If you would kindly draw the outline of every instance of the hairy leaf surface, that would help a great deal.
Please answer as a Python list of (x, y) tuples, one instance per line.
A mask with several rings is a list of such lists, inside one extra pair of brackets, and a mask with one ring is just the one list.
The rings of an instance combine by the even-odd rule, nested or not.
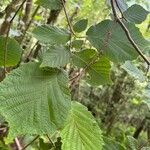
[(135, 4), (136, 5), (133, 5), (126, 10), (123, 14), (126, 19), (130, 22), (132, 22), (136, 24), (140, 24), (141, 23), (145, 20), (147, 16), (150, 12), (146, 11), (144, 8), (139, 5)]
[(0, 112), (6, 119), (9, 123), (10, 129), (10, 136), (16, 135), (27, 134), (40, 134), (51, 133), (55, 130), (62, 127), (65, 120), (68, 115), (68, 112), (70, 108), (70, 94), (68, 88), (67, 82), (67, 78), (65, 74), (59, 70), (50, 69), (49, 71), (43, 71), (39, 69), (39, 63), (29, 63), (23, 65), (17, 69), (13, 71), (10, 75), (8, 75), (5, 79), (0, 85)]
[(90, 75), (86, 78), (88, 82), (89, 83), (94, 86), (102, 85), (105, 84), (109, 84), (111, 83), (110, 76), (110, 72), (111, 66), (109, 60), (105, 57), (104, 56), (99, 58), (97, 58), (97, 54), (98, 55), (96, 51), (92, 49), (85, 49), (80, 52), (76, 52), (73, 57), (73, 64), (79, 67), (80, 68), (87, 68), (86, 72)]
[[(8, 67), (17, 65), (17, 64), (19, 61), (21, 56), (22, 50), (19, 44), (15, 39), (9, 38), (8, 39), (7, 45), (6, 60), (6, 66)], [(0, 37), (0, 66), (4, 66), (4, 52), (6, 48), (5, 43), (6, 38), (4, 37)]]
[[(107, 20), (100, 22), (100, 23), (89, 28), (89, 29), (87, 32), (88, 39), (94, 47), (96, 47), (100, 52), (103, 51), (103, 52), (108, 58), (114, 62), (124, 62), (127, 60), (132, 60), (137, 58), (138, 54), (129, 41), (126, 36), (125, 33), (119, 24), (109, 20)], [(132, 37), (137, 45), (144, 51), (149, 45), (149, 42), (145, 40), (137, 27), (134, 26), (136, 25), (130, 24), (126, 24), (130, 32)]]
[(64, 44), (69, 41), (70, 38), (70, 34), (65, 30), (57, 27), (51, 26), (43, 25), (41, 26), (40, 26), (34, 29), (33, 32), (33, 36), (41, 42), (43, 43), (54, 44)]
[(62, 150), (101, 150), (102, 148), (103, 142), (100, 128), (98, 126), (94, 118), (91, 114), (92, 113), (88, 112), (87, 108), (79, 103), (75, 102), (72, 102), (72, 105), (70, 115), (63, 130), (61, 131), (62, 145)]
[(52, 46), (44, 53), (43, 58), (42, 65), (41, 63), (40, 67), (53, 67), (51, 68), (55, 67), (60, 68), (58, 67), (63, 67), (68, 63), (70, 62), (71, 53), (70, 53), (69, 49), (66, 48), (62, 46)]

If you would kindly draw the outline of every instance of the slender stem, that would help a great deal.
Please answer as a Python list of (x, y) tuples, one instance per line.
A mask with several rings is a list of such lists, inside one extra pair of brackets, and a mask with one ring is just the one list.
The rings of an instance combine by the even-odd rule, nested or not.
[(23, 6), (26, 1), (27, 0), (24, 0), (21, 4), (17, 10), (14, 15), (9, 22), (8, 30), (6, 34), (6, 36), (4, 48), (4, 74), (5, 76), (7, 72), (6, 68), (7, 54), (7, 50), (8, 52), (7, 48), (9, 35), (11, 25), (13, 21), (17, 15), (20, 10)]
[(67, 13), (65, 5), (64, 0), (61, 0), (63, 7), (66, 18), (70, 29), (70, 31), (74, 36), (75, 34), (73, 30), (70, 20)]
[(15, 142), (18, 149), (19, 150), (23, 149), (22, 148), (22, 147), (18, 138), (15, 138)]
[(24, 150), (29, 146), (35, 141), (39, 138), (39, 135), (37, 136), (29, 143), (20, 150)]
[(47, 137), (51, 145), (53, 145), (54, 148), (55, 146), (48, 134), (46, 134)]
[(61, 0), (62, 2), (63, 7), (66, 19), (67, 19), (68, 25), (70, 29), (70, 31), (75, 37), (80, 38), (87, 38), (83, 36), (84, 37), (78, 37), (74, 32), (69, 18), (67, 12), (65, 5), (64, 0)]
[(120, 24), (121, 27), (124, 31), (129, 41), (134, 48), (137, 52), (143, 59), (147, 64), (149, 67), (150, 63), (150, 62), (142, 52), (135, 42), (132, 38), (131, 35), (129, 31), (125, 25), (122, 21), (117, 15), (117, 13), (115, 9), (115, 6), (116, 0), (111, 0), (111, 4), (113, 13), (116, 21)]
[(118, 0), (116, 0), (116, 5), (120, 12), (123, 19), (124, 18), (126, 22), (128, 20), (125, 18), (123, 13), (118, 3)]

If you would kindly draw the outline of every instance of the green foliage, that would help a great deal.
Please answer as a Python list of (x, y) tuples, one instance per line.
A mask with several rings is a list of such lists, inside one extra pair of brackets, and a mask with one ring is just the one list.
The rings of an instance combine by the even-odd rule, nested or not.
[(127, 136), (127, 144), (128, 148), (130, 148), (132, 150), (137, 150), (138, 148), (138, 141), (131, 136)]
[(53, 10), (57, 10), (62, 8), (62, 5), (60, 0), (37, 0), (36, 4), (37, 2), (37, 4), (49, 9)]
[(74, 31), (79, 33), (83, 31), (87, 28), (88, 23), (88, 19), (84, 19), (80, 20), (74, 24), (73, 29)]
[(52, 148), (53, 147), (51, 143), (45, 143), (43, 139), (41, 137), (39, 140), (39, 144), (40, 150), (48, 150)]
[[(122, 29), (119, 24), (109, 20), (105, 20), (96, 25), (90, 27), (88, 31), (87, 32), (88, 39), (94, 47), (96, 47), (100, 52), (103, 51), (103, 52), (111, 61), (116, 62), (123, 62), (127, 60), (131, 60), (136, 59), (138, 55), (127, 38), (124, 31)], [(139, 31), (139, 29), (132, 24), (126, 24), (130, 32), (132, 37), (141, 49), (145, 49), (149, 44), (149, 42), (144, 39), (142, 35)]]
[(129, 74), (136, 79), (137, 79), (141, 82), (142, 82), (146, 81), (146, 77), (145, 77), (143, 72), (136, 67), (132, 62), (128, 61), (126, 61), (121, 67), (129, 73), (127, 74)]
[(104, 145), (102, 150), (125, 150), (125, 147), (120, 144), (121, 143), (116, 142), (113, 140), (109, 138), (105, 137), (103, 138), (104, 140), (105, 145)]
[(67, 48), (63, 46), (52, 46), (47, 50), (46, 51), (43, 56), (43, 60), (40, 66), (41, 67), (49, 67), (56, 68), (56, 67), (58, 68), (63, 67), (70, 62), (71, 53), (69, 52), (68, 48)]
[[(108, 59), (102, 56), (103, 57), (98, 58), (97, 55), (98, 55), (96, 51), (92, 49), (86, 49), (79, 52), (76, 52), (73, 57), (73, 64), (79, 67), (80, 68), (85, 68), (90, 65), (91, 66), (87, 69), (87, 73), (90, 75), (87, 78), (87, 82), (91, 84), (92, 85), (96, 86), (102, 84), (109, 84), (111, 83), (110, 76), (110, 67), (111, 69), (110, 63)], [(91, 63), (92, 61), (92, 65)]]
[(5, 65), (8, 67), (17, 65), (17, 64), (20, 60), (21, 55), (22, 51), (22, 50), (19, 44), (16, 40), (12, 38), (8, 38), (7, 47), (7, 49), (5, 44), (6, 42), (6, 38), (1, 36), (0, 39), (0, 66), (4, 66), (4, 55), (5, 50), (7, 50), (6, 55), (6, 63)]
[[(149, 61), (150, 41), (148, 38), (150, 25), (148, 16), (149, 12), (139, 5), (135, 4), (128, 8), (127, 4), (134, 4), (129, 0), (118, 0), (114, 7), (115, 11), (124, 25), (119, 24), (112, 12), (110, 1), (100, 0), (76, 0), (64, 1), (64, 5), (62, 5), (62, 0), (35, 0), (22, 3), (18, 0), (3, 0), (0, 4), (0, 82), (0, 149), (8, 150), (6, 144), (13, 142), (9, 147), (21, 145), (22, 147), (32, 140), (28, 149), (53, 150), (125, 150), (127, 149), (136, 150), (140, 148), (144, 149), (148, 149), (148, 138), (146, 141), (146, 131), (149, 136), (150, 95), (149, 72), (144, 74), (145, 67), (144, 60), (139, 58), (142, 56)], [(139, 124), (143, 132), (140, 135), (136, 141), (133, 137), (138, 129)], [(6, 66), (4, 69), (4, 52), (6, 52)], [(139, 2), (144, 4), (144, 0), (134, 0)], [(73, 101), (71, 104), (71, 99), (75, 99), (80, 102)], [(18, 32), (20, 36), (11, 33)], [(8, 44), (5, 37), (8, 36)], [(140, 50), (136, 49), (136, 44)], [(9, 23), (11, 17), (13, 20)], [(87, 29), (90, 24), (91, 28)], [(46, 24), (47, 20), (50, 24)], [(126, 29), (122, 29), (125, 25)], [(74, 32), (70, 31), (72, 28)]]
[(101, 150), (102, 148), (103, 142), (102, 138), (101, 131), (98, 126), (96, 122), (90, 112), (87, 111), (87, 108), (79, 103), (75, 102), (72, 102), (72, 105), (69, 117), (64, 128), (61, 132), (62, 144), (62, 150)]
[(10, 135), (12, 136), (26, 134), (38, 134), (53, 133), (57, 129), (62, 127), (65, 120), (68, 115), (68, 112), (70, 108), (70, 96), (67, 84), (67, 78), (65, 74), (59, 70), (50, 69), (49, 71), (43, 71), (39, 69), (39, 63), (28, 63), (21, 66), (10, 74), (6, 78), (0, 85), (0, 112), (6, 119), (9, 123), (10, 129)]
[(44, 25), (40, 26), (34, 29), (32, 33), (34, 37), (38, 40), (43, 43), (54, 44), (64, 44), (69, 41), (70, 37), (70, 35), (66, 30), (58, 28), (59, 27), (49, 26)]
[(123, 14), (126, 19), (130, 22), (137, 24), (139, 24), (143, 22), (146, 18), (149, 13), (149, 12), (144, 9), (144, 8), (139, 5), (135, 4), (136, 5), (133, 5), (126, 10)]
[(72, 47), (76, 49), (80, 49), (84, 43), (84, 41), (82, 40), (74, 40), (72, 43)]

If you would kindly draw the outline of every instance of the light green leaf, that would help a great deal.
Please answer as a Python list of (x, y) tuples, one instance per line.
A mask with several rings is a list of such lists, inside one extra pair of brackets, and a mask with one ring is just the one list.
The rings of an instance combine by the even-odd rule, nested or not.
[(43, 71), (39, 69), (39, 63), (29, 63), (21, 66), (17, 69), (13, 71), (1, 82), (0, 87), (0, 113), (5, 117), (9, 124), (10, 128), (10, 137), (13, 137), (17, 135), (30, 134), (39, 134), (51, 133), (55, 131), (56, 129), (61, 128), (68, 115), (68, 111), (70, 110), (70, 95), (68, 87), (68, 80), (65, 74), (59, 70), (50, 69), (49, 71)]
[(79, 52), (74, 53), (72, 60), (74, 65), (80, 68), (85, 68), (90, 62), (93, 58), (93, 57), (97, 55), (97, 52), (93, 49), (87, 49), (83, 50)]
[[(17, 65), (20, 60), (21, 56), (22, 50), (19, 44), (16, 40), (12, 38), (8, 38), (7, 49), (7, 51), (6, 55), (7, 53), (6, 62), (6, 67), (14, 66)], [(0, 37), (0, 66), (4, 66), (4, 56), (5, 46), (5, 42), (6, 38), (4, 37)]]
[(66, 64), (70, 62), (71, 54), (69, 50), (69, 49), (66, 48), (62, 46), (51, 46), (44, 54), (43, 56), (43, 60), (40, 66), (41, 67), (53, 67), (51, 68), (58, 67), (56, 68), (64, 67)]
[(33, 36), (38, 40), (43, 43), (54, 44), (64, 44), (68, 42), (70, 38), (70, 34), (65, 30), (57, 27), (51, 26), (43, 25), (41, 26), (40, 26), (34, 29), (33, 32)]
[(87, 108), (79, 103), (75, 102), (72, 102), (71, 112), (64, 128), (61, 132), (62, 144), (62, 150), (102, 150), (103, 142), (100, 128), (98, 126), (94, 118), (91, 114), (92, 113), (88, 112)]
[(87, 28), (88, 23), (88, 19), (84, 19), (80, 20), (74, 24), (73, 29), (74, 31), (79, 33), (83, 31)]
[(110, 78), (110, 72), (111, 66), (109, 60), (105, 57), (100, 57), (95, 63), (91, 65), (87, 71), (89, 73), (89, 77), (87, 77), (87, 82), (94, 86), (102, 85), (107, 84), (111, 84), (112, 82)]
[[(127, 60), (131, 60), (136, 59), (138, 55), (136, 51), (130, 43), (127, 38), (124, 32), (120, 26), (119, 24), (109, 20), (107, 20), (100, 22), (100, 23), (89, 28), (89, 29), (87, 32), (88, 39), (91, 43), (92, 45), (98, 49), (98, 51), (103, 51), (106, 56), (111, 60), (114, 62), (124, 62)], [(149, 42), (145, 40), (137, 27), (136, 27), (132, 24), (126, 24), (130, 32), (132, 37), (137, 45), (138, 45), (140, 49), (144, 50), (145, 48), (149, 46)]]
[(146, 18), (149, 13), (149, 12), (142, 7), (142, 6), (136, 4), (134, 5), (133, 5), (126, 10), (123, 14), (126, 19), (130, 22), (132, 22), (136, 24), (139, 24), (143, 22)]
[(143, 72), (138, 69), (132, 62), (128, 61), (126, 61), (121, 67), (128, 72), (128, 74), (135, 78), (136, 79), (137, 79), (142, 82), (146, 81), (146, 77), (145, 77)]
[(84, 42), (83, 40), (76, 40), (72, 42), (72, 47), (74, 47), (76, 49), (81, 49)]
[[(86, 78), (88, 82), (88, 83), (94, 86), (96, 86), (106, 84), (110, 84), (112, 83), (110, 79), (110, 72), (111, 66), (109, 60), (105, 57), (103, 57), (97, 58), (97, 54), (98, 55), (96, 51), (92, 49), (85, 49), (80, 52), (76, 52), (73, 57), (72, 60), (73, 60), (73, 64), (80, 68), (85, 68), (89, 65), (87, 72), (90, 75)], [(94, 60), (94, 63), (90, 64), (93, 60)], [(95, 60), (96, 59), (98, 60)]]
[(37, 3), (39, 5), (44, 6), (42, 7), (47, 8), (53, 10), (58, 10), (62, 8), (61, 0), (37, 0), (36, 4)]

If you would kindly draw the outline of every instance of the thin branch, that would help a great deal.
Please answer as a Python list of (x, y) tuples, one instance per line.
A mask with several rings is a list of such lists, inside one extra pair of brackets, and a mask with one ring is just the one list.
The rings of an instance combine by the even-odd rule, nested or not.
[(126, 22), (128, 20), (125, 18), (123, 13), (119, 5), (117, 0), (116, 1), (116, 5), (120, 12), (123, 19), (125, 19)]
[(111, 4), (113, 13), (116, 21), (120, 24), (121, 27), (124, 31), (129, 41), (134, 48), (137, 52), (143, 59), (147, 64), (149, 67), (150, 63), (150, 62), (142, 52), (135, 42), (132, 38), (131, 35), (129, 31), (125, 25), (122, 21), (117, 15), (117, 13), (115, 9), (115, 6), (116, 0), (111, 0)]
[(14, 15), (9, 22), (8, 30), (6, 34), (6, 36), (4, 48), (4, 74), (5, 76), (7, 72), (6, 68), (7, 54), (7, 49), (9, 34), (11, 26), (12, 23), (15, 18), (20, 10), (23, 6), (26, 1), (27, 0), (24, 0), (21, 4), (17, 10)]
[(79, 37), (75, 34), (73, 29), (68, 15), (67, 12), (65, 5), (64, 0), (61, 0), (63, 7), (66, 19), (67, 19), (68, 25), (70, 29), (70, 31), (75, 37), (80, 38), (87, 38), (85, 37)]
[(18, 150), (21, 150), (22, 148), (22, 147), (18, 138), (15, 138), (15, 142)]
[(54, 148), (55, 146), (48, 134), (46, 134), (47, 137), (50, 143)]
[(39, 135), (37, 136), (29, 143), (20, 150), (24, 150), (28, 147), (35, 141), (39, 138)]
[(70, 31), (75, 37), (76, 35), (73, 30), (70, 20), (67, 13), (65, 5), (64, 0), (61, 0), (63, 6), (64, 12), (68, 23), (69, 29), (70, 27)]

